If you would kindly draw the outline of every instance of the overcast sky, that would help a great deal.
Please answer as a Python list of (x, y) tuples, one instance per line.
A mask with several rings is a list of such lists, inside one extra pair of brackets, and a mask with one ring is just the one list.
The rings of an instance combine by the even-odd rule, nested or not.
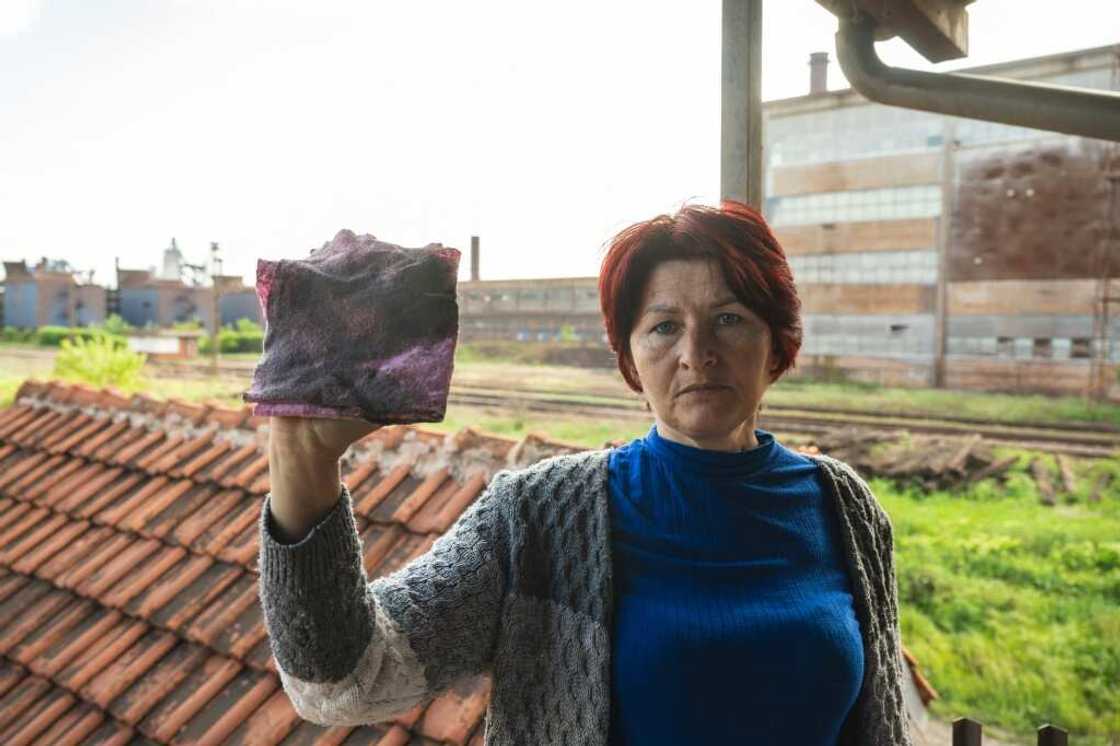
[[(603, 243), (619, 228), (693, 200), (713, 202), (718, 198), (720, 0), (570, 0), (566, 2), (297, 0), (0, 0), (0, 259), (35, 261), (44, 254), (97, 272), (94, 281), (111, 285), (114, 255), (129, 269), (158, 265), (173, 235), (191, 263), (206, 260), (210, 240), (220, 242), (226, 270), (253, 283), (256, 257), (296, 259), (345, 228), (410, 247), (437, 241), (464, 250), (460, 277), (469, 271), (469, 235), (481, 235), (483, 279), (597, 275)], [(971, 54), (967, 60), (932, 67), (897, 40), (878, 45), (887, 64), (943, 70), (1120, 42), (1120, 4), (1109, 0), (1064, 0), (1060, 17), (1045, 3), (987, 0), (971, 5)], [(763, 94), (768, 100), (807, 93), (809, 52), (834, 49), (835, 18), (811, 0), (768, 0), (765, 6)], [(847, 85), (833, 63), (829, 87)]]

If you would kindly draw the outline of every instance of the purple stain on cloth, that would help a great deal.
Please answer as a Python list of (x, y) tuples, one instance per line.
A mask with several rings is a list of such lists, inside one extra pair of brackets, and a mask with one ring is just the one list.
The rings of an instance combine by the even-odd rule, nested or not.
[(255, 415), (356, 418), (383, 425), (444, 420), (458, 330), (456, 287), (460, 251), (437, 244), (409, 249), (344, 230), (303, 260), (257, 260), (257, 293), (265, 323), (263, 352), (243, 401), (255, 403)]

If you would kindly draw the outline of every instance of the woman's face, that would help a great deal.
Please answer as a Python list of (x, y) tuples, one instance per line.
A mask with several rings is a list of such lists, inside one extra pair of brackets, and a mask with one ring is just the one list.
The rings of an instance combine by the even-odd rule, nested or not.
[[(731, 451), (755, 447), (755, 415), (762, 396), (771, 381), (771, 333), (766, 323), (734, 297), (716, 260), (670, 260), (655, 266), (645, 287), (639, 314), (628, 340), (637, 375), (656, 419), (660, 436), (695, 447)], [(708, 390), (684, 391), (695, 384), (712, 385)]]

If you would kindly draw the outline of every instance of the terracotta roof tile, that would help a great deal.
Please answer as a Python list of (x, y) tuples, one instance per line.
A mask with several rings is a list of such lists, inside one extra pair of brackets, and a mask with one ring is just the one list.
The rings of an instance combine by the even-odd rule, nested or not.
[(100, 599), (115, 584), (138, 566), (142, 567), (159, 551), (162, 544), (154, 540), (129, 539), (124, 549), (114, 554), (108, 562), (75, 587), (75, 591), (82, 596)]
[(227, 478), (223, 478), (220, 482), (221, 486), (234, 487), (232, 486), (247, 487), (260, 474), (268, 469), (269, 462), (269, 458), (267, 454), (257, 456), (257, 458), (241, 466), (239, 471), (235, 474), (231, 473)]
[(138, 640), (150, 627), (146, 623), (131, 619), (119, 614), (117, 623), (105, 633), (92, 640), (90, 645), (67, 666), (52, 677), (54, 681), (73, 691), (77, 691), (108, 666)]
[(0, 563), (12, 565), (25, 555), (29, 553), (46, 541), (51, 535), (59, 530), (68, 523), (66, 517), (58, 514), (50, 514), (32, 529), (20, 533), (15, 536), (14, 540), (6, 544), (0, 541)]
[(456, 494), (460, 492), (462, 486), (453, 479), (447, 478), (433, 491), (431, 495), (415, 513), (405, 522), (410, 530), (419, 533), (427, 533), (436, 531), (441, 524), (439, 519), (441, 511)]
[[(304, 721), (294, 710), (286, 694), (281, 690), (274, 690), (270, 696), (254, 711), (250, 714), (232, 731), (228, 735), (228, 742), (232, 744), (278, 744), (282, 742), (288, 746), (334, 744), (339, 743), (352, 728), (335, 728), (329, 730), (308, 721)], [(322, 738), (333, 731), (337, 738), (329, 740)]]
[(241, 670), (175, 734), (177, 739), (202, 746), (221, 746), (236, 729), (277, 691), (279, 684), (276, 677), (249, 670)]
[(118, 723), (110, 718), (108, 718), (82, 742), (82, 746), (140, 746), (147, 746), (146, 742), (137, 742), (137, 737), (134, 730)]
[(99, 595), (99, 600), (103, 605), (120, 609), (142, 593), (145, 589), (153, 586), (164, 573), (180, 564), (187, 555), (186, 550), (181, 548), (170, 548), (158, 543), (160, 548), (155, 554), (142, 564), (131, 568), (111, 589)]
[(192, 546), (207, 529), (216, 524), (227, 520), (238, 513), (237, 508), (246, 503), (241, 492), (237, 490), (217, 490), (213, 488), (203, 488), (202, 493), (205, 497), (195, 510), (180, 518), (170, 527), (171, 531), (169, 535), (165, 533), (164, 536), (183, 546)]
[(165, 655), (158, 662), (147, 674), (136, 681), (110, 703), (106, 709), (117, 719), (127, 724), (135, 726), (162, 700), (206, 660), (209, 656), (205, 649), (191, 643), (181, 642)]
[(0, 527), (0, 551), (10, 546), (18, 544), (25, 534), (47, 519), (50, 514), (49, 510), (24, 504), (23, 510), (13, 511), (12, 521)]
[(70, 491), (83, 484), (92, 476), (102, 471), (103, 467), (96, 463), (88, 463), (78, 458), (70, 458), (32, 485), (25, 489), (22, 494), (23, 498), (34, 501), (40, 505), (49, 506), (68, 495)]
[(83, 427), (78, 428), (66, 437), (59, 439), (53, 439), (50, 445), (44, 444), (44, 448), (52, 453), (65, 453), (90, 439), (98, 433), (108, 429), (112, 424), (110, 418), (103, 416), (94, 417)]
[[(81, 470), (86, 469), (90, 471), (97, 469), (97, 465), (91, 466), (79, 459), (56, 456), (46, 462), (52, 466), (48, 472), (39, 476), (33, 484), (20, 484), (16, 486), (22, 490), (21, 498), (26, 500), (37, 501), (57, 484), (64, 483)], [(55, 459), (62, 459), (56, 462)]]
[(224, 454), (232, 448), (232, 444), (227, 441), (219, 441), (209, 445), (192, 458), (166, 471), (172, 476), (183, 477), (194, 477), (200, 471), (216, 461)]
[(191, 721), (203, 708), (206, 704), (230, 683), (242, 668), (238, 662), (216, 655), (211, 655), (172, 690), (145, 716), (138, 726), (139, 730), (155, 740), (167, 743), (179, 733), (181, 728)]
[[(66, 456), (48, 456), (44, 454), (36, 454), (35, 463), (30, 465), (26, 463), (18, 465), (27, 467), (19, 469), (19, 475), (4, 487), (4, 492), (11, 495), (18, 495), (19, 500), (28, 500), (25, 493), (30, 485), (34, 485), (40, 478), (49, 473), (51, 469), (56, 468), (61, 464), (65, 464)], [(17, 467), (11, 469), (14, 473)]]
[(84, 440), (71, 450), (73, 454), (91, 458), (100, 447), (113, 440), (129, 429), (129, 423), (127, 419), (121, 419), (98, 431), (95, 435)]
[(106, 460), (116, 464), (129, 464), (153, 448), (159, 448), (158, 444), (167, 437), (166, 433), (160, 430), (153, 430), (146, 433), (138, 429), (142, 435), (134, 439), (128, 444), (106, 457)]
[(40, 742), (46, 744), (53, 744), (57, 746), (76, 746), (81, 743), (106, 721), (106, 716), (93, 705), (86, 702), (79, 701), (54, 722), (40, 737)]
[(247, 444), (238, 448), (229, 451), (207, 468), (203, 469), (196, 477), (201, 480), (220, 482), (222, 478), (238, 469), (251, 458), (255, 459), (259, 453), (255, 444)]
[(40, 677), (33, 676), (25, 679), (16, 687), (5, 695), (0, 701), (0, 734), (9, 733), (12, 725), (18, 723), (25, 714), (32, 711), (36, 704), (42, 700), (52, 689), (50, 682)]
[[(122, 523), (125, 528), (131, 528), (144, 536), (164, 538), (182, 522), (192, 514), (200, 510), (205, 510), (206, 505), (218, 489), (208, 485), (199, 485), (187, 480), (180, 480), (165, 488), (162, 492), (160, 500), (152, 500), (152, 512), (146, 518), (138, 513), (133, 514), (134, 520)], [(164, 495), (172, 495), (167, 499), (162, 499)]]
[(123, 610), (128, 614), (147, 619), (155, 619), (155, 614), (187, 587), (206, 574), (210, 580), (221, 581), (223, 567), (215, 564), (212, 558), (204, 556), (187, 555), (169, 571), (160, 576), (138, 594), (126, 602)]
[(191, 547), (195, 551), (216, 557), (220, 551), (232, 541), (242, 534), (248, 526), (255, 525), (259, 517), (260, 505), (256, 500), (243, 499), (239, 501), (240, 505), (237, 509), (224, 516), (223, 519), (210, 525), (195, 541)]
[(57, 508), (66, 511), (76, 517), (89, 518), (99, 513), (107, 507), (112, 505), (123, 495), (130, 493), (135, 489), (146, 479), (146, 475), (134, 472), (123, 472), (120, 476), (107, 485), (103, 490), (94, 494), (84, 502), (72, 505), (68, 499), (58, 504)]
[(218, 557), (230, 563), (243, 566), (251, 570), (256, 571), (257, 554), (259, 550), (258, 537), (259, 530), (255, 523), (248, 525), (227, 544), (216, 553)]
[(80, 690), (81, 696), (104, 710), (110, 702), (126, 690), (135, 682), (150, 672), (154, 667), (178, 642), (178, 638), (171, 633), (155, 628), (149, 628), (135, 643), (92, 678)]
[(73, 435), (79, 433), (88, 425), (96, 422), (94, 417), (79, 412), (65, 417), (62, 426), (53, 429), (49, 434), (44, 434), (36, 445), (39, 448), (53, 453), (58, 452), (55, 447), (66, 442)]
[(40, 567), (36, 572), (36, 577), (55, 583), (56, 578), (74, 565), (79, 563), (99, 546), (103, 545), (114, 535), (113, 531), (105, 527), (95, 526), (84, 532), (72, 543), (63, 547)]
[(178, 433), (172, 433), (155, 446), (147, 450), (132, 460), (131, 465), (138, 469), (154, 473), (160, 472), (155, 465), (167, 456), (175, 452), (187, 439)]
[(119, 624), (123, 617), (119, 612), (98, 607), (89, 615), (83, 618), (75, 625), (61, 634), (55, 642), (49, 646), (38, 656), (28, 662), (28, 667), (38, 675), (50, 678), (55, 676)]
[(0, 438), (4, 437), (12, 431), (35, 416), (35, 408), (30, 406), (16, 403), (0, 412)]
[(30, 575), (36, 572), (40, 566), (68, 545), (89, 528), (90, 523), (83, 521), (81, 522), (67, 522), (63, 527), (41, 542), (13, 563), (10, 567), (17, 572)]
[(91, 462), (89, 468), (81, 473), (81, 481), (63, 486), (59, 485), (54, 488), (43, 498), (37, 501), (41, 504), (48, 505), (54, 509), (66, 513), (81, 505), (86, 504), (97, 495), (101, 493), (124, 473), (123, 469), (118, 467), (107, 468), (103, 464), (96, 462)]
[(397, 466), (379, 479), (365, 479), (351, 495), (355, 514), (365, 517), (372, 517), (377, 508), (394, 489), (409, 477), (412, 466), (410, 461)]
[(107, 439), (105, 442), (93, 449), (92, 457), (96, 460), (112, 463), (121, 463), (114, 457), (129, 445), (133, 445), (138, 441), (150, 435), (144, 428), (131, 425), (127, 420), (123, 420), (127, 425), (120, 433)]
[(192, 640), (208, 646), (213, 646), (214, 641), (246, 608), (257, 600), (257, 577), (249, 573), (243, 573), (219, 597), (214, 599), (210, 604), (179, 631), (183, 635)]
[(96, 607), (95, 602), (68, 596), (68, 603), (58, 613), (50, 617), (43, 625), (32, 632), (6, 651), (7, 656), (26, 666), (39, 658), (48, 649), (57, 644), (60, 638), (93, 614)]
[(131, 544), (133, 540), (129, 535), (110, 531), (105, 541), (94, 547), (91, 552), (85, 555), (74, 557), (68, 569), (52, 580), (57, 586), (74, 590), (84, 581), (126, 549)]
[(45, 583), (31, 582), (0, 605), (0, 610), (6, 610), (5, 616), (0, 617), (0, 632), (4, 635), (0, 639), (0, 653), (6, 653), (17, 644), (63, 604), (68, 598), (66, 594), (53, 591), (50, 585)]

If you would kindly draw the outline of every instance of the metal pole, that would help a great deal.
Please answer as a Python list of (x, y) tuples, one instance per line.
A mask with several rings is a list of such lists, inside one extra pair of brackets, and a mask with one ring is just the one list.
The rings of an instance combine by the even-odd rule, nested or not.
[(863, 16), (856, 20), (842, 18), (836, 38), (838, 57), (842, 70), (854, 89), (867, 98), (878, 103), (1024, 127), (1094, 138), (1120, 141), (1120, 93), (955, 73), (932, 73), (888, 66), (878, 58), (874, 45), (874, 24), (869, 17)]
[(722, 0), (722, 69), (720, 200), (735, 199), (761, 209), (763, 174), (762, 145), (761, 87), (762, 0)]
[(937, 282), (935, 304), (935, 337), (933, 386), (937, 388), (945, 388), (945, 369), (946, 359), (948, 311), (947, 304), (947, 294), (948, 248), (951, 237), (951, 222), (955, 190), (956, 146), (956, 126), (952, 119), (946, 118), (943, 128), (943, 156), (941, 166), (941, 212), (937, 228)]

